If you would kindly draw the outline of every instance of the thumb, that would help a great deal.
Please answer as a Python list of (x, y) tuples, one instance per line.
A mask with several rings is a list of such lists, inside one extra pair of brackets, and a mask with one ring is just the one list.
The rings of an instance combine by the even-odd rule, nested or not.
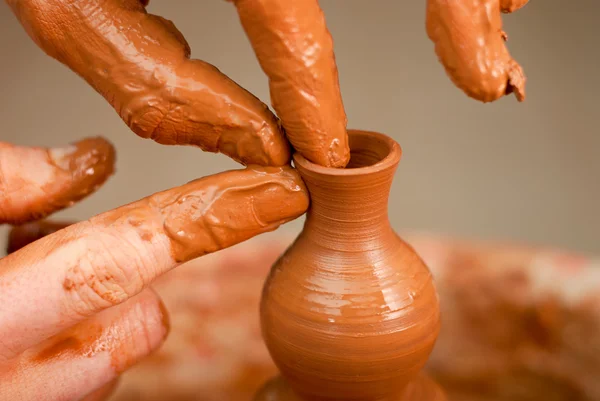
[(67, 207), (89, 195), (105, 182), (114, 171), (115, 151), (112, 145), (103, 138), (89, 138), (63, 148), (48, 149), (32, 147), (22, 147), (0, 142), (0, 224), (5, 223), (16, 224), (39, 219), (59, 210)]

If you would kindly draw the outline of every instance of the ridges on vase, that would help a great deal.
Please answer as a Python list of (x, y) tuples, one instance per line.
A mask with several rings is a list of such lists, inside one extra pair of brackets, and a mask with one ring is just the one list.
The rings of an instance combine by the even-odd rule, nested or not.
[(415, 393), (414, 382), (409, 392), (407, 386), (417, 378), (433, 347), (439, 331), (439, 311), (438, 300), (429, 270), (411, 247), (399, 238), (390, 226), (387, 213), (390, 188), (401, 154), (400, 146), (393, 139), (381, 134), (362, 131), (349, 131), (351, 159), (347, 169), (327, 168), (313, 164), (297, 153), (293, 159), (311, 195), (311, 203), (303, 231), (273, 267), (265, 284), (261, 306), (261, 321), (264, 338), (271, 355), (284, 377), (266, 386), (257, 399), (292, 399), (290, 388), (306, 400), (359, 400), (404, 399), (403, 393)]

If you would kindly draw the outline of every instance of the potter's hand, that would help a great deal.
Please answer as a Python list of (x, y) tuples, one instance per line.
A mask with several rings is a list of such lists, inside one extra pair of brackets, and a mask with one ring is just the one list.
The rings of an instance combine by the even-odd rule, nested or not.
[[(53, 233), (22, 248), (27, 243), (57, 229), (61, 226), (41, 223), (15, 228), (8, 249), (17, 251), (0, 260), (0, 400), (38, 401), (77, 400), (87, 395), (96, 400), (104, 397), (119, 374), (161, 344), (168, 331), (165, 311), (158, 297), (147, 287), (155, 278), (183, 262), (224, 248), (270, 230), (301, 215), (308, 206), (308, 197), (300, 177), (290, 167), (256, 167), (214, 175), (157, 194)], [(66, 198), (59, 194), (75, 192), (81, 177), (64, 177), (63, 165), (85, 168), (87, 160), (74, 157), (77, 153), (44, 151), (39, 149), (10, 148), (2, 146), (0, 156), (2, 176), (0, 183), (0, 223), (40, 216), (64, 203)], [(48, 197), (43, 207), (38, 206), (46, 193)], [(21, 168), (26, 161), (28, 168)]]
[(289, 146), (279, 126), (277, 119), (264, 104), (211, 65), (199, 60), (190, 60), (190, 48), (182, 35), (170, 21), (147, 13), (143, 0), (46, 0), (6, 0), (30, 36), (49, 55), (68, 66), (107, 99), (131, 129), (141, 137), (150, 138), (162, 144), (196, 145), (207, 151), (224, 153), (245, 164), (271, 165), (284, 166), (290, 159)]
[[(262, 102), (228, 78), (211, 65), (199, 60), (190, 60), (190, 49), (183, 36), (170, 21), (146, 12), (147, 0), (47, 0), (6, 0), (28, 33), (46, 53), (68, 66), (104, 96), (135, 133), (163, 144), (192, 144), (212, 152), (222, 152), (245, 164), (272, 165), (285, 165), (290, 159), (290, 149), (277, 119)], [(346, 117), (340, 93), (332, 40), (317, 0), (233, 0), (243, 25), (263, 69), (269, 78), (272, 102), (294, 148), (312, 162), (329, 167), (344, 167), (349, 159), (348, 138), (346, 132)]]
[(435, 51), (452, 82), (468, 96), (482, 102), (492, 102), (507, 94), (514, 93), (518, 101), (524, 101), (526, 96), (526, 79), (523, 69), (511, 56), (506, 46), (507, 34), (503, 31), (501, 13), (510, 13), (524, 7), (530, 0), (478, 0), (467, 2), (455, 2), (443, 0), (427, 0), (426, 23), (427, 34), (435, 45)]

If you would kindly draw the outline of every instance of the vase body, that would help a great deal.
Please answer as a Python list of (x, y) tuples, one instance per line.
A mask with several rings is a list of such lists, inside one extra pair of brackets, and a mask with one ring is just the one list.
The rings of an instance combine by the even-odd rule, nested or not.
[(395, 141), (381, 134), (361, 131), (349, 131), (351, 159), (347, 169), (327, 168), (312, 164), (298, 154), (293, 159), (311, 195), (311, 203), (303, 231), (273, 267), (265, 283), (261, 305), (261, 320), (263, 336), (273, 359), (283, 377), (272, 382), (257, 399), (348, 400), (401, 400), (406, 393), (432, 393), (415, 389), (421, 381), (419, 373), (428, 358), (439, 332), (439, 311), (438, 300), (430, 272), (416, 252), (395, 233), (388, 220), (388, 199), (394, 174), (400, 159), (401, 148)]

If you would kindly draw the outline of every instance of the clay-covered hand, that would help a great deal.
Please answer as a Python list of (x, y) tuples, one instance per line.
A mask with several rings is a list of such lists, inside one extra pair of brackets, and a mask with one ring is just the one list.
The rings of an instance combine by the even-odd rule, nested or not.
[(280, 117), (288, 138), (295, 149), (307, 159), (317, 164), (329, 167), (345, 167), (350, 158), (348, 139), (346, 128), (347, 120), (340, 91), (332, 38), (327, 28), (325, 18), (317, 0), (230, 0), (235, 4), (243, 27), (250, 40), (262, 68), (268, 77), (273, 106)]
[(83, 78), (110, 103), (130, 128), (141, 137), (150, 138), (162, 144), (196, 145), (207, 151), (223, 153), (245, 164), (282, 166), (290, 161), (290, 149), (277, 119), (261, 101), (238, 85), (213, 66), (202, 61), (190, 59), (190, 48), (184, 37), (170, 21), (146, 12), (146, 0), (45, 0), (6, 0), (19, 20), (33, 40), (49, 55), (66, 65)]
[[(230, 171), (197, 180), (72, 225), (43, 222), (31, 223), (14, 228), (10, 235), (9, 254), (0, 261), (0, 400), (56, 400), (103, 399), (112, 388), (119, 374), (160, 345), (169, 331), (167, 315), (159, 297), (147, 287), (154, 279), (183, 262), (230, 246), (264, 232), (270, 231), (304, 213), (308, 206), (308, 196), (299, 175), (289, 167), (251, 167), (242, 170)], [(0, 145), (0, 223), (13, 223), (41, 217), (75, 202), (103, 182), (112, 171), (113, 149), (102, 140), (93, 140), (95, 152), (87, 152), (83, 142), (62, 150), (20, 148), (8, 145)]]
[(434, 42), (437, 55), (454, 84), (462, 90), (470, 97), (483, 102), (492, 102), (507, 94), (514, 93), (519, 101), (523, 101), (526, 95), (525, 90), (526, 77), (521, 66), (511, 57), (506, 46), (507, 35), (502, 29), (502, 21), (501, 14), (515, 11), (527, 4), (528, 0), (481, 0), (465, 1), (427, 0), (426, 28), (429, 38)]

